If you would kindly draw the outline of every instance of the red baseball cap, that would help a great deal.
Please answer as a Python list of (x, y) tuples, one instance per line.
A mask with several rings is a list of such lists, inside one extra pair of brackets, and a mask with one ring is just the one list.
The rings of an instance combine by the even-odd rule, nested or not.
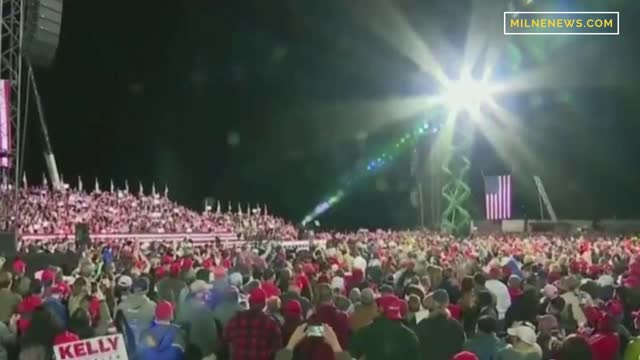
[(284, 304), (283, 309), (283, 313), (290, 315), (297, 316), (301, 316), (302, 314), (302, 307), (301, 303), (297, 300), (289, 300)]
[(171, 264), (170, 269), (170, 273), (174, 276), (176, 276), (180, 274), (181, 270), (182, 270), (181, 265), (179, 262), (175, 262)]
[(55, 272), (49, 269), (47, 269), (43, 271), (41, 277), (41, 281), (44, 283), (48, 282), (52, 282), (54, 281), (56, 276)]
[(168, 255), (166, 255), (162, 257), (162, 264), (165, 265), (170, 265), (173, 261), (173, 257)]
[(17, 309), (19, 314), (24, 314), (29, 313), (33, 311), (39, 306), (42, 304), (42, 300), (40, 297), (34, 296), (30, 296), (25, 298), (18, 304), (18, 309)]
[(257, 288), (253, 290), (252, 290), (249, 295), (249, 303), (252, 305), (262, 305), (266, 304), (266, 301), (267, 297), (265, 292), (261, 288)]
[(18, 274), (24, 274), (26, 271), (26, 263), (20, 259), (16, 259), (13, 263), (12, 265), (13, 269), (14, 272)]
[(54, 294), (65, 294), (65, 290), (66, 290), (63, 284), (57, 283), (59, 284), (54, 284), (50, 289), (51, 293)]
[(302, 267), (302, 271), (306, 274), (311, 275), (315, 273), (315, 269), (312, 263), (304, 263)]
[(73, 342), (80, 340), (80, 339), (77, 335), (72, 333), (68, 331), (66, 331), (54, 337), (54, 345), (60, 345)]
[(455, 355), (452, 359), (453, 360), (479, 360), (479, 358), (473, 353), (468, 351), (464, 351)]
[(173, 317), (173, 306), (170, 302), (166, 301), (161, 301), (157, 303), (155, 312), (155, 316), (156, 320), (163, 321), (171, 321)]
[(190, 270), (193, 268), (194, 262), (193, 260), (189, 258), (185, 258), (182, 262), (182, 270)]
[(302, 289), (303, 287), (303, 285), (299, 279), (295, 278), (289, 280), (289, 286), (293, 286), (299, 288), (297, 289)]
[(403, 319), (402, 310), (402, 305), (400, 300), (388, 297), (391, 300), (384, 301), (380, 303), (381, 308), (382, 306), (383, 313), (386, 318), (390, 320), (399, 320)]

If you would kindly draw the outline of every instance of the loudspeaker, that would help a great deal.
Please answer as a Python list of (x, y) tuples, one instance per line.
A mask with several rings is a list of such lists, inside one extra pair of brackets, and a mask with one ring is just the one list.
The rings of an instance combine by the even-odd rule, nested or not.
[(15, 257), (17, 253), (17, 241), (15, 232), (0, 232), (0, 256), (6, 259)]
[(23, 38), (23, 48), (24, 54), (32, 64), (45, 67), (50, 66), (55, 58), (56, 51), (59, 43), (63, 6), (63, 0), (28, 0), (26, 12), (24, 19), (25, 23)]
[(91, 241), (90, 237), (89, 228), (88, 224), (84, 223), (79, 223), (75, 225), (75, 238), (76, 244), (81, 245), (90, 245)]

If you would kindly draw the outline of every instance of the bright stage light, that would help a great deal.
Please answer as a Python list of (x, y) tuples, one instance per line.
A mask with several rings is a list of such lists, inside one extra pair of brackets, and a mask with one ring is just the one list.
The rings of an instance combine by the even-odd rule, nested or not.
[(461, 110), (474, 111), (478, 110), (483, 103), (485, 103), (491, 99), (492, 90), (492, 86), (486, 82), (475, 80), (468, 76), (463, 76), (460, 80), (450, 81), (446, 84), (443, 90), (443, 101), (446, 106), (455, 111)]

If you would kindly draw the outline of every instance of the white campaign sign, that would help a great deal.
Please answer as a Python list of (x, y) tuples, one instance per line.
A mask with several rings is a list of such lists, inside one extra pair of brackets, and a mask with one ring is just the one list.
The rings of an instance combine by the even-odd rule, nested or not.
[(120, 333), (115, 335), (103, 336), (54, 346), (54, 351), (56, 360), (128, 360), (127, 352), (125, 346), (123, 338)]

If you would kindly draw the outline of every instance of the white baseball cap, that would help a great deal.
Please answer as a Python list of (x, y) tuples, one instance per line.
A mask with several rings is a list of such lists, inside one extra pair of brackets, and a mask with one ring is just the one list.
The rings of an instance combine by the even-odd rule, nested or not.
[(607, 286), (611, 286), (615, 284), (615, 281), (613, 277), (605, 274), (605, 275), (600, 276), (600, 277), (597, 281), (598, 284), (602, 287)]
[(537, 338), (534, 329), (528, 326), (524, 325), (517, 325), (508, 329), (507, 332), (510, 336), (517, 337), (522, 341), (528, 344), (532, 345), (536, 344)]
[(117, 282), (117, 285), (120, 287), (129, 288), (132, 286), (133, 282), (132, 278), (130, 276), (124, 275), (122, 276), (120, 276)]
[(367, 263), (365, 259), (360, 256), (359, 256), (355, 258), (353, 264), (353, 268), (356, 268), (361, 270), (365, 270), (367, 266)]
[(549, 299), (553, 299), (557, 297), (559, 293), (558, 288), (555, 286), (550, 284), (546, 284), (548, 285), (545, 285), (542, 291), (543, 295), (547, 298)]
[(195, 280), (190, 286), (190, 291), (193, 293), (199, 293), (208, 291), (211, 289), (211, 285), (202, 280)]
[(341, 277), (336, 276), (332, 279), (331, 284), (331, 288), (335, 290), (344, 290), (345, 288), (345, 282), (343, 278)]
[(242, 286), (243, 280), (243, 275), (238, 272), (234, 272), (229, 275), (229, 281), (230, 285), (238, 287)]

